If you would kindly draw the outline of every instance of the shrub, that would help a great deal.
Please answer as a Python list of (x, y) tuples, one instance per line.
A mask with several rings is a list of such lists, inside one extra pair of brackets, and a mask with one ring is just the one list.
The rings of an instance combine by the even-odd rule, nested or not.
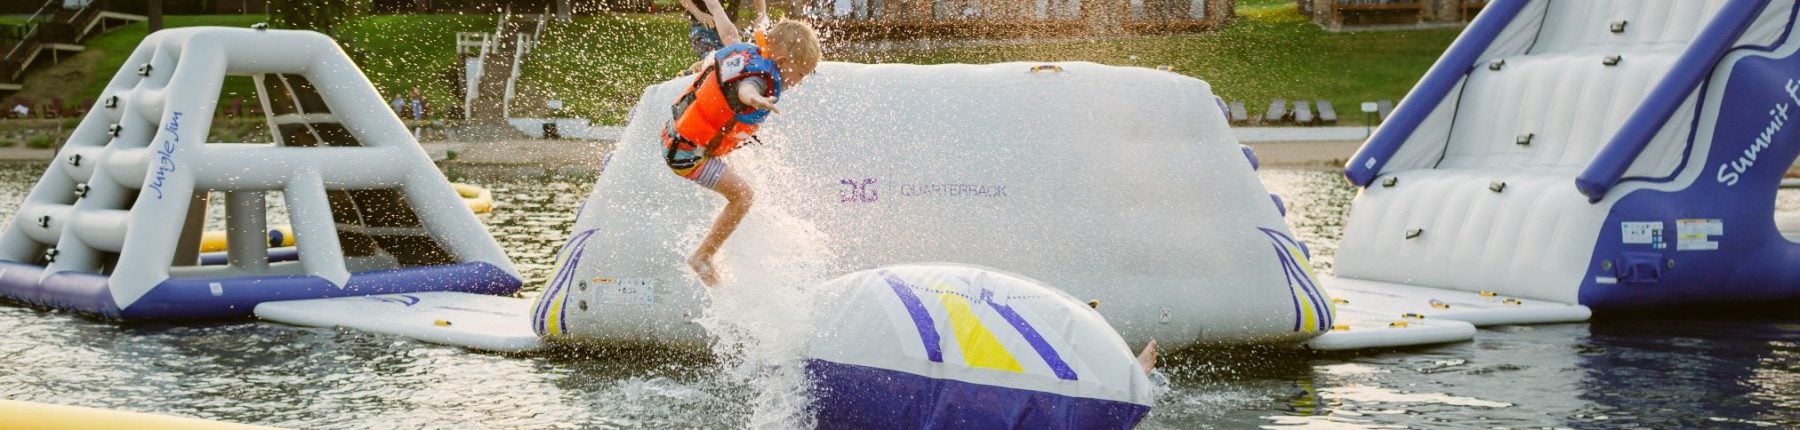
[(26, 141), (26, 146), (35, 149), (43, 149), (50, 148), (55, 142), (55, 137), (48, 135), (36, 135), (29, 137)]

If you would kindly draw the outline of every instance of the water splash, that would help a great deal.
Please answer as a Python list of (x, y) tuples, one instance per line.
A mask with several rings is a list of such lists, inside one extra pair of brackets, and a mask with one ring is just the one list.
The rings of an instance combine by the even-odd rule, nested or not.
[[(773, 155), (745, 151), (733, 159), (734, 170), (748, 178), (757, 192), (757, 203), (717, 257), (723, 280), (720, 286), (707, 290), (710, 303), (698, 321), (715, 339), (712, 349), (721, 367), (720, 377), (728, 384), (741, 386), (754, 393), (746, 410), (751, 428), (814, 428), (808, 408), (810, 403), (809, 384), (803, 371), (806, 348), (814, 330), (813, 305), (817, 299), (811, 287), (822, 283), (835, 273), (827, 263), (835, 259), (829, 237), (796, 211), (806, 208), (804, 197), (785, 191), (794, 189), (799, 176)], [(684, 233), (683, 249), (692, 249), (710, 226), (698, 225)]]

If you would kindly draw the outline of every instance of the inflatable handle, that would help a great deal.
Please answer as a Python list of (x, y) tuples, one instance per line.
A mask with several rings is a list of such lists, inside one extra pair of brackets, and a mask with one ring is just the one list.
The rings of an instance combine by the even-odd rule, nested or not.
[(1283, 200), (1278, 194), (1270, 193), (1269, 195), (1278, 211), (1279, 214), (1284, 217), (1287, 215), (1287, 209)]
[(1602, 201), (1610, 189), (1619, 183), (1626, 172), (1678, 108), (1712, 71), (1717, 64), (1768, 4), (1769, 0), (1751, 0), (1727, 3), (1675, 62), (1675, 66), (1658, 84), (1615, 134), (1576, 178), (1576, 188), (1590, 199), (1590, 203)]
[(1062, 66), (1051, 64), (1046, 64), (1042, 65), (1034, 66), (1030, 69), (1030, 73), (1039, 73), (1044, 72), (1059, 73), (1063, 71)]
[(1458, 85), (1503, 31), (1521, 12), (1529, 2), (1524, 0), (1496, 0), (1491, 2), (1437, 62), (1428, 71), (1416, 87), (1403, 98), (1388, 120), (1381, 125), (1346, 165), (1344, 174), (1353, 184), (1365, 188), (1378, 176), (1384, 166), (1432, 112)]
[(1254, 150), (1246, 145), (1240, 145), (1241, 150), (1251, 166), (1253, 171), (1259, 170), (1260, 165), (1260, 161)]

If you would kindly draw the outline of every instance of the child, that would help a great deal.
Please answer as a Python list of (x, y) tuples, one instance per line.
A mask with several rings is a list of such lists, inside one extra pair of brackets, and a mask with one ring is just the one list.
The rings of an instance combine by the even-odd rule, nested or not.
[[(689, 41), (697, 56), (704, 56), (725, 46), (722, 41), (719, 29), (716, 25), (716, 17), (723, 16), (727, 22), (734, 18), (728, 14), (713, 13), (701, 9), (702, 5), (696, 5), (694, 0), (680, 0), (680, 4), (685, 10), (690, 19)], [(766, 20), (766, 8), (764, 0), (755, 0), (758, 20)], [(735, 13), (735, 6), (729, 11)], [(736, 36), (734, 27), (732, 31)]]
[(717, 0), (704, 0), (712, 14), (725, 46), (698, 62), (694, 83), (672, 107), (673, 121), (664, 129), (665, 161), (674, 173), (724, 196), (729, 201), (687, 263), (707, 286), (715, 286), (719, 282), (712, 263), (713, 256), (747, 213), (754, 196), (749, 184), (721, 159), (742, 144), (754, 139), (752, 135), (768, 114), (778, 112), (774, 105), (786, 86), (797, 85), (813, 71), (821, 57), (817, 34), (804, 22), (784, 19), (756, 35), (756, 43), (739, 43), (737, 29), (724, 14)]

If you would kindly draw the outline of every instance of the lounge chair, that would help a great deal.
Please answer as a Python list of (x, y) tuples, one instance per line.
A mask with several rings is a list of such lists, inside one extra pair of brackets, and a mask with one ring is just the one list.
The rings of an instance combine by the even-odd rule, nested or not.
[(1261, 118), (1262, 125), (1272, 125), (1280, 123), (1288, 118), (1287, 100), (1283, 99), (1272, 99), (1270, 105)]
[(1331, 102), (1330, 101), (1321, 99), (1316, 102), (1316, 108), (1318, 112), (1318, 121), (1323, 124), (1328, 125), (1334, 125), (1338, 123), (1338, 116)]
[(1313, 125), (1315, 120), (1315, 116), (1311, 106), (1310, 101), (1304, 100), (1296, 100), (1294, 106), (1294, 122), (1301, 125)]
[(1390, 100), (1380, 100), (1378, 103), (1377, 116), (1376, 120), (1377, 124), (1383, 123), (1391, 114), (1395, 104)]
[(1246, 125), (1251, 121), (1243, 101), (1238, 100), (1230, 102), (1228, 108), (1230, 117), (1229, 120), (1232, 125)]

